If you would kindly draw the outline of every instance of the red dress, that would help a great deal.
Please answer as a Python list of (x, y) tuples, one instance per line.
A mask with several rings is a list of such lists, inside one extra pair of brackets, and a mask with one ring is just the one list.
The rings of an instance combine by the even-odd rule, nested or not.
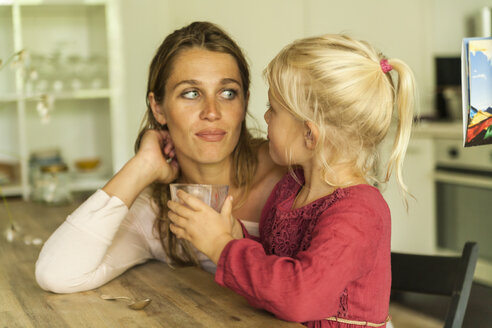
[[(216, 282), (233, 290), (246, 298), (252, 306), (265, 309), (283, 320), (301, 322), (309, 327), (361, 327), (360, 323), (343, 323), (325, 320), (329, 317), (361, 322), (384, 323), (388, 316), (389, 300), (391, 283), (390, 246), (391, 221), (389, 209), (378, 189), (364, 184), (342, 188), (301, 208), (292, 209), (292, 205), (301, 186), (288, 173), (275, 187), (262, 212), (259, 228), (261, 233), (259, 239), (248, 235), (243, 239), (228, 242), (220, 257), (215, 276)], [(295, 172), (303, 183), (303, 174), (300, 170)]]

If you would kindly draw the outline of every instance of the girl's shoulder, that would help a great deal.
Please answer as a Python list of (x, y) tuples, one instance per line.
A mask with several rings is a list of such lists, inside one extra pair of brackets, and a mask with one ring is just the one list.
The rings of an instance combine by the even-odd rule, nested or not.
[[(325, 219), (334, 218), (338, 218), (340, 224), (347, 224), (362, 227), (365, 229), (379, 229), (390, 226), (391, 217), (390, 210), (380, 191), (377, 188), (367, 184), (360, 184), (344, 188), (340, 188), (335, 191), (336, 195), (336, 199), (324, 214)], [(337, 222), (330, 219), (331, 222)]]
[(350, 202), (354, 202), (360, 205), (366, 205), (372, 207), (376, 205), (380, 206), (387, 205), (379, 189), (375, 187), (368, 184), (359, 184), (348, 187), (340, 189), (340, 192), (346, 200)]

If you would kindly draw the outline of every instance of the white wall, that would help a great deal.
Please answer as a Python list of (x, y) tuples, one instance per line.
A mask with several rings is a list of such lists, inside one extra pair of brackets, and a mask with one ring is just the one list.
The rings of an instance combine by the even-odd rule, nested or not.
[(219, 0), (210, 1), (192, 0), (171, 1), (171, 23), (176, 29), (197, 20), (206, 20), (216, 23), (228, 32), (243, 50), (250, 64), (251, 80), (249, 111), (256, 119), (255, 123), (252, 119), (248, 122), (250, 127), (255, 127), (257, 122), (260, 129), (266, 130), (266, 125), (263, 118), (267, 100), (267, 87), (262, 78), (262, 71), (279, 50), (288, 43), (295, 39), (303, 37), (303, 0), (257, 0), (241, 1)]
[(151, 60), (157, 48), (165, 37), (171, 30), (168, 1), (164, 0), (115, 0), (113, 3), (119, 17), (119, 25), (121, 37), (120, 51), (122, 52), (122, 71), (117, 73), (123, 81), (117, 81), (122, 89), (120, 105), (124, 107), (125, 117), (113, 117), (117, 128), (123, 125), (127, 132), (120, 134), (125, 136), (125, 140), (120, 141), (125, 144), (125, 154), (121, 156), (129, 159), (133, 154), (133, 146), (146, 108), (145, 99), (147, 84), (148, 68)]
[(462, 38), (471, 36), (469, 26), (471, 17), (476, 17), (481, 8), (492, 5), (492, 1), (488, 0), (433, 0), (433, 22), (432, 26), (433, 44), (433, 54), (441, 56), (460, 56), (461, 50), (461, 44)]
[(120, 0), (123, 50), (125, 69), (125, 86), (123, 94), (127, 115), (125, 125), (128, 131), (126, 142), (129, 146), (128, 157), (133, 153), (131, 149), (145, 108), (144, 101), (148, 66), (154, 52), (165, 36), (172, 31), (196, 20), (208, 20), (221, 26), (242, 46), (251, 66), (251, 95), (249, 108), (262, 130), (266, 127), (263, 118), (267, 96), (267, 88), (261, 76), (264, 67), (283, 46), (295, 39), (316, 34), (345, 32), (356, 38), (368, 40), (389, 57), (397, 57), (406, 61), (414, 70), (420, 92), (421, 114), (433, 113), (434, 74), (433, 55), (459, 55), (461, 39), (467, 35), (467, 19), (491, 0), (347, 0), (343, 1), (327, 0), (252, 0), (248, 1), (232, 0), (183, 0), (179, 1), (165, 0)]
[(307, 8), (306, 15), (306, 35), (329, 33), (345, 33), (355, 38), (368, 41), (381, 51), (389, 58), (398, 58), (404, 60), (413, 70), (418, 83), (418, 87), (421, 100), (421, 113), (429, 113), (432, 108), (432, 91), (433, 81), (431, 73), (432, 58), (428, 55), (431, 51), (431, 39), (430, 32), (432, 19), (431, 15), (432, 1), (424, 0), (403, 1), (383, 0), (362, 1), (358, 0), (335, 1), (309, 0), (306, 4)]

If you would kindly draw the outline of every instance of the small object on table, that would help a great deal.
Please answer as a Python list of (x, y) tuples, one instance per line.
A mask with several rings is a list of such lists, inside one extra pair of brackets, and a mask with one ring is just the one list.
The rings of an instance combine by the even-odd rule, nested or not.
[(128, 302), (129, 302), (128, 307), (131, 309), (136, 310), (140, 310), (144, 309), (147, 305), (149, 305), (151, 301), (152, 300), (148, 298), (140, 300), (135, 300), (129, 297), (123, 296), (112, 296), (104, 294), (103, 293), (100, 297), (105, 300), (124, 300)]

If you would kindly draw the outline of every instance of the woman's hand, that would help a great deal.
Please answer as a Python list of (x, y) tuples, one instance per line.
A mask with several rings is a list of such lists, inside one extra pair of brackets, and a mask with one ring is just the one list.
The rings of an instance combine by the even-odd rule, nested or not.
[[(233, 234), (237, 239), (242, 238), (242, 231), (240, 225), (232, 216), (232, 196), (228, 196), (224, 202), (221, 212), (219, 213), (199, 199), (179, 189), (177, 195), (183, 202), (183, 204), (169, 200), (167, 204), (169, 209), (168, 216), (172, 223), (170, 226), (171, 231), (178, 237), (189, 241), (200, 251), (210, 258), (215, 263), (217, 263), (223, 250), (227, 243), (234, 239)], [(238, 231), (241, 231), (239, 236)]]
[(136, 155), (126, 163), (120, 171), (102, 188), (108, 195), (117, 197), (130, 207), (136, 198), (147, 186), (156, 181), (164, 183), (169, 183), (175, 180), (179, 171), (179, 167), (175, 157), (174, 146), (168, 131), (148, 130), (143, 136), (140, 143), (140, 147)]
[(168, 131), (164, 130), (147, 130), (141, 140), (139, 149), (135, 157), (143, 161), (148, 164), (141, 167), (149, 169), (149, 175), (153, 177), (151, 182), (156, 181), (164, 183), (169, 183), (175, 180), (179, 171), (179, 166), (175, 156), (174, 145)]

